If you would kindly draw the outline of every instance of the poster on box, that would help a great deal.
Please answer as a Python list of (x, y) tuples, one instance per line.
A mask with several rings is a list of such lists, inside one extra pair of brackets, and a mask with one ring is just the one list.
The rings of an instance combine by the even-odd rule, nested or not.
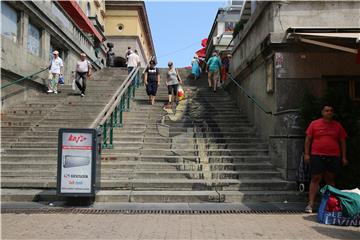
[(61, 160), (59, 170), (60, 168), (60, 186), (58, 191), (62, 194), (69, 194), (73, 193), (80, 194), (90, 194), (92, 191), (92, 179), (93, 147), (93, 138), (92, 133), (76, 132), (62, 132), (61, 141), (61, 154), (60, 158)]

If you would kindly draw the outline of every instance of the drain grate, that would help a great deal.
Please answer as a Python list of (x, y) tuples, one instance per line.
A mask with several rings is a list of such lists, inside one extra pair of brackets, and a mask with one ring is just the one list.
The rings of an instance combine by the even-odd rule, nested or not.
[(300, 210), (123, 210), (103, 209), (81, 208), (49, 208), (31, 209), (9, 208), (2, 208), (1, 211), (2, 214), (127, 214), (131, 215), (142, 214), (156, 214), (189, 215), (203, 215), (226, 214), (297, 214), (304, 212)]

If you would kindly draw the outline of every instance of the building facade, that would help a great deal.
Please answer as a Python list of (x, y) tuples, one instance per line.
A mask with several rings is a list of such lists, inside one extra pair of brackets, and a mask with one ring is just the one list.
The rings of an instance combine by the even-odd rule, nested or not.
[(122, 66), (125, 66), (125, 55), (129, 45), (133, 50), (137, 49), (141, 61), (141, 65), (144, 66), (152, 57), (156, 58), (156, 55), (152, 38), (151, 31), (144, 1), (106, 1), (105, 35), (109, 42), (114, 43), (114, 51), (116, 58), (115, 64)]
[[(93, 25), (89, 18), (90, 15), (99, 16), (97, 12), (89, 12), (87, 17), (80, 6), (84, 2), (66, 1), (1, 1), (1, 11), (2, 15), (1, 28), (1, 33), (2, 63), (1, 67), (2, 85), (9, 83), (21, 77), (30, 75), (41, 70), (48, 66), (54, 50), (58, 50), (64, 62), (64, 76), (66, 85), (72, 82), (76, 62), (79, 58), (79, 54), (83, 52), (87, 55), (90, 62), (95, 70), (100, 69), (104, 66), (104, 62), (106, 58), (106, 50), (103, 44), (105, 40), (104, 34)], [(30, 95), (44, 89), (47, 83), (47, 79), (48, 73), (45, 71), (34, 78), (2, 89), (2, 101), (3, 107), (8, 105), (12, 101), (24, 100)], [(103, 21), (101, 17), (97, 17), (99, 23)], [(98, 10), (101, 16), (101, 6)], [(94, 4), (101, 1), (92, 1)]]
[(232, 75), (248, 94), (256, 99), (258, 106), (231, 81), (227, 82), (227, 88), (237, 100), (241, 109), (246, 113), (259, 131), (260, 136), (269, 141), (271, 158), (274, 164), (282, 173), (285, 179), (294, 180), (297, 167), (303, 150), (304, 136), (304, 130), (300, 125), (299, 107), (305, 92), (309, 91), (316, 96), (322, 96), (327, 89), (334, 88), (348, 93), (355, 103), (359, 104), (360, 96), (360, 65), (356, 63), (360, 38), (360, 2), (334, 1), (329, 2), (325, 1), (289, 1), (267, 2), (243, 1), (251, 10), (240, 16), (245, 22), (243, 28), (235, 38), (231, 66)]
[(233, 45), (233, 32), (236, 24), (240, 18), (240, 14), (242, 7), (242, 1), (231, 1), (226, 8), (220, 8), (217, 13), (210, 32), (208, 39), (206, 50), (206, 59), (210, 58), (213, 51), (217, 51), (221, 54), (222, 53), (226, 54), (231, 52)]

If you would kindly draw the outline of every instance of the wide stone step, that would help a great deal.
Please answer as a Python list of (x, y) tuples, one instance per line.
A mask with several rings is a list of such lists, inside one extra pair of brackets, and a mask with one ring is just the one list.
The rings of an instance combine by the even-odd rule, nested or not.
[[(198, 146), (194, 141), (190, 141), (185, 143), (178, 143), (174, 144), (168, 143), (153, 143), (133, 142), (129, 142), (113, 141), (113, 150), (126, 150), (155, 149), (169, 150), (174, 149), (194, 149), (198, 147)], [(12, 148), (48, 148), (56, 148), (58, 145), (58, 137), (48, 138), (38, 138), (20, 137), (19, 141), (15, 141), (10, 144)], [(220, 149), (231, 149), (231, 150), (252, 148), (261, 149), (267, 149), (268, 145), (265, 143), (239, 143), (235, 144), (211, 143), (207, 144), (211, 146)]]
[[(216, 179), (278, 179), (281, 177), (279, 172), (273, 171), (233, 171), (227, 170), (223, 171), (215, 170), (213, 171), (209, 170), (205, 171), (197, 170), (165, 170), (161, 171), (137, 170), (132, 171), (127, 169), (101, 169), (101, 179), (106, 180), (131, 179), (202, 179), (207, 179), (209, 178), (213, 180)], [(44, 177), (53, 178), (57, 176), (57, 172), (56, 168), (46, 170), (32, 169), (4, 170), (3, 168), (0, 175), (4, 178), (21, 178), (25, 176), (28, 177)]]
[[(199, 145), (195, 142), (195, 138), (194, 140), (189, 140), (185, 142), (181, 143), (155, 143), (133, 142), (119, 141), (115, 141), (113, 142), (114, 148), (113, 146), (114, 149), (125, 148), (142, 148), (146, 149), (148, 148), (169, 149), (173, 148), (174, 149), (188, 149), (191, 147), (196, 147)], [(254, 148), (265, 149), (269, 146), (267, 145), (269, 144), (260, 142), (248, 143), (225, 143), (207, 142), (208, 145), (216, 147), (220, 149), (231, 149)]]
[[(115, 140), (127, 139), (137, 137), (152, 138), (155, 140), (153, 141), (161, 140), (161, 135), (160, 134), (155, 132), (151, 133), (149, 133), (145, 132), (145, 133), (134, 134), (126, 133), (116, 133), (114, 137), (112, 138)], [(234, 138), (249, 138), (254, 137), (254, 133), (238, 133), (234, 132), (220, 133), (212, 133), (207, 132), (209, 133), (199, 133), (199, 135), (202, 134), (208, 134), (209, 137), (210, 135), (212, 139), (223, 138), (233, 137)], [(186, 133), (180, 133), (176, 134), (171, 132), (169, 136), (174, 137), (176, 136), (176, 140), (186, 139), (193, 138), (191, 135), (195, 134), (193, 133), (184, 134)], [(169, 138), (167, 137), (162, 137), (164, 139), (169, 140)]]
[[(126, 161), (138, 161), (154, 163), (200, 163), (200, 158), (196, 156), (140, 156), (132, 154), (117, 154), (115, 155), (110, 152), (103, 152), (101, 157), (103, 161)], [(6, 153), (1, 156), (2, 161), (7, 161), (14, 162), (25, 163), (33, 161), (50, 161), (56, 163), (58, 158), (57, 151), (54, 151), (50, 154), (44, 154), (38, 153), (25, 155), (21, 154)], [(222, 163), (226, 164), (231, 163), (235, 164), (248, 163), (252, 163), (256, 164), (263, 163), (268, 163), (271, 159), (267, 156), (251, 156), (208, 156), (208, 163)]]
[[(208, 169), (211, 171), (225, 170), (242, 171), (257, 171), (261, 170), (265, 171), (274, 170), (274, 167), (269, 163), (263, 162), (265, 163), (185, 163), (153, 162), (131, 161), (119, 161), (111, 160), (109, 161), (102, 161), (101, 166), (101, 170), (116, 170), (131, 171), (138, 170), (159, 171), (180, 170), (199, 171), (203, 169)], [(8, 162), (2, 161), (1, 168), (6, 171), (11, 170), (42, 170), (57, 169), (57, 159), (39, 159), (31, 161), (26, 158), (24, 161)]]
[[(226, 117), (240, 119), (248, 119), (247, 116), (243, 115), (233, 111), (221, 111), (223, 112), (216, 113), (212, 112), (208, 113), (201, 112), (200, 115), (195, 114), (197, 113), (191, 114), (185, 114), (184, 117), (198, 116), (203, 117)], [(154, 111), (148, 112), (144, 112), (130, 111), (132, 112), (128, 112), (124, 113), (124, 116), (127, 117), (131, 117), (135, 118), (140, 117), (149, 117), (147, 118), (157, 117), (159, 116), (159, 112), (152, 112)]]
[[(155, 143), (169, 143), (172, 141), (171, 138), (167, 138), (159, 136), (152, 137), (146, 136), (130, 136), (121, 135), (117, 136), (114, 136), (114, 141), (123, 142), (134, 142)], [(202, 138), (205, 142), (208, 141), (219, 143), (250, 143), (265, 142), (262, 139), (253, 137), (239, 137), (225, 136), (221, 136), (223, 137), (209, 138)], [(176, 139), (177, 142), (186, 142), (194, 140), (196, 138), (184, 136), (177, 136)]]
[[(237, 203), (242, 202), (246, 203), (275, 202), (304, 202), (306, 198), (306, 194), (294, 191), (269, 191), (265, 192), (259, 191), (182, 191), (139, 191), (105, 190), (97, 191), (95, 202), (126, 202), (143, 203), (204, 203), (208, 202), (219, 203), (223, 202), (228, 203)], [(34, 201), (55, 202), (63, 199), (57, 196), (55, 190), (31, 189), (32, 190), (22, 189), (2, 189), (1, 202), (29, 202)]]
[[(160, 117), (159, 120), (155, 121), (150, 121), (144, 122), (146, 121), (138, 122), (126, 122), (123, 124), (123, 128), (127, 128), (146, 127), (157, 128), (160, 122)], [(235, 122), (231, 124), (230, 125), (225, 123), (206, 123), (206, 126), (215, 128), (218, 127), (253, 127), (253, 125), (252, 124), (248, 122), (244, 123), (239, 122)], [(192, 122), (167, 122), (165, 125), (171, 128), (176, 127), (191, 127), (198, 126), (200, 127), (204, 125), (200, 123), (199, 124), (195, 124)]]
[[(136, 161), (151, 162), (155, 163), (158, 162), (181, 163), (191, 162), (192, 163), (200, 163), (201, 159), (197, 156), (140, 156), (132, 154), (113, 154), (110, 152), (103, 152), (102, 156), (102, 160), (117, 161), (115, 160), (122, 161)], [(250, 155), (248, 156), (208, 156), (208, 162), (211, 163), (260, 163), (269, 162), (270, 158), (267, 156), (260, 156)], [(33, 157), (31, 156), (27, 156), (28, 158)], [(52, 156), (55, 157), (55, 155)], [(7, 160), (7, 156), (6, 157)]]
[[(178, 135), (186, 133), (193, 133), (202, 134), (213, 135), (211, 134), (217, 135), (221, 134), (225, 135), (246, 134), (250, 134), (255, 135), (255, 129), (248, 128), (230, 129), (207, 129), (203, 131), (194, 129), (195, 128), (178, 128), (176, 129), (170, 128), (169, 131), (171, 135)], [(124, 128), (125, 129), (115, 129), (115, 134), (157, 134), (159, 133), (158, 129), (135, 129), (137, 130)]]
[[(266, 179), (262, 180), (252, 179), (245, 179), (241, 180), (235, 179), (217, 179), (213, 180), (193, 179), (141, 179), (123, 180), (101, 180), (101, 189), (112, 189), (135, 190), (146, 190), (150, 191), (155, 190), (173, 190), (177, 191), (186, 190), (210, 190), (215, 189), (219, 191), (239, 191), (250, 190), (255, 191), (296, 190), (296, 183), (285, 181), (278, 179)], [(31, 178), (25, 177), (21, 178), (17, 177), (17, 178), (2, 177), (1, 182), (2, 188), (56, 188), (56, 177), (46, 178), (48, 177), (36, 178)]]

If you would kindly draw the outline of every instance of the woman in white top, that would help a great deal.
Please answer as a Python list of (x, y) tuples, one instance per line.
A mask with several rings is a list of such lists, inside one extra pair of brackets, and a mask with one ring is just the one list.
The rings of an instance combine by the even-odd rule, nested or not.
[(168, 103), (167, 108), (171, 108), (172, 106), (172, 99), (173, 97), (175, 102), (175, 99), (177, 104), (178, 102), (178, 88), (182, 81), (172, 61), (169, 61), (168, 64), (168, 68), (166, 84), (168, 88), (168, 99), (169, 99)]
[[(91, 65), (89, 61), (87, 60), (86, 59), (86, 55), (85, 53), (81, 53), (80, 56), (80, 61), (77, 62), (76, 67), (76, 78), (75, 82), (77, 86), (81, 92), (81, 97), (83, 97), (85, 96), (86, 84), (87, 77), (90, 77), (91, 75)], [(80, 84), (80, 79), (82, 79), (82, 84)]]

